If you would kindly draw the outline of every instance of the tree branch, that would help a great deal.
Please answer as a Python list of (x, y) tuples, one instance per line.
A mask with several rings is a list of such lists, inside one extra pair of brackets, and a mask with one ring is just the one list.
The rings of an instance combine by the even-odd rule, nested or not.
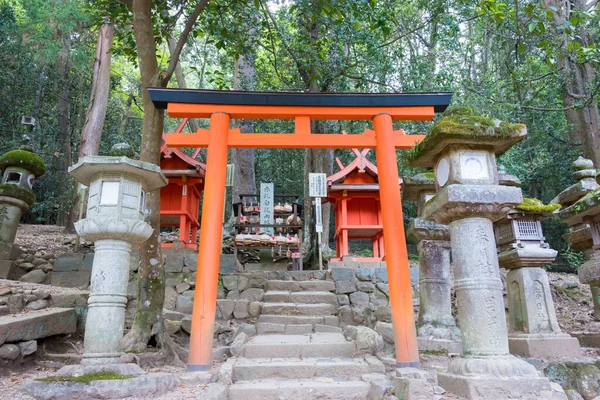
[(189, 17), (173, 52), (166, 71), (161, 79), (164, 86), (168, 83), (174, 72), (180, 56), (184, 45), (194, 25), (202, 11), (203, 11), (210, 0), (199, 0), (191, 16)]

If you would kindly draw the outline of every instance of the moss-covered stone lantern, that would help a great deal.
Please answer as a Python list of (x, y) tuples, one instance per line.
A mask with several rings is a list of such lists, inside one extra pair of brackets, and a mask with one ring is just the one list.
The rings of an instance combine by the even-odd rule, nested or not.
[(450, 245), (448, 226), (420, 218), (421, 213), (425, 205), (435, 194), (434, 173), (423, 173), (410, 177), (405, 177), (403, 185), (403, 201), (417, 201), (418, 209), (418, 217), (413, 219), (407, 232), (407, 239), (416, 244), (419, 252), (419, 294), (420, 300), (417, 335), (418, 344), (421, 351), (445, 351), (449, 353), (461, 353), (460, 331), (457, 327), (451, 311)]
[(0, 186), (0, 278), (9, 278), (13, 265), (10, 255), (13, 250), (13, 246), (21, 215), (28, 210), (35, 200), (32, 188), (34, 180), (46, 172), (46, 167), (42, 159), (33, 152), (26, 150), (11, 150), (0, 157), (0, 171), (2, 171)]
[(130, 253), (133, 245), (138, 244), (148, 239), (153, 231), (149, 224), (144, 221), (145, 211), (145, 194), (166, 185), (168, 181), (156, 165), (131, 159), (123, 156), (91, 156), (80, 159), (78, 163), (69, 168), (69, 173), (81, 183), (90, 187), (89, 192), (86, 218), (75, 223), (76, 232), (84, 239), (95, 242), (95, 254), (92, 267), (91, 285), (84, 341), (84, 352), (82, 364), (113, 364), (119, 362), (123, 333), (128, 282)]
[(533, 366), (509, 354), (508, 337), (501, 279), (494, 235), (493, 223), (523, 201), (520, 188), (499, 185), (496, 157), (524, 138), (527, 132), (525, 125), (505, 123), (488, 117), (476, 116), (470, 108), (448, 109), (433, 127), (430, 134), (409, 153), (408, 160), (412, 166), (434, 167), (437, 194), (424, 205), (421, 218), (449, 226), (459, 323), (462, 339), (463, 355), (452, 360), (446, 372), (438, 374), (438, 383), (450, 392), (469, 399), (482, 398), (498, 399), (507, 398), (507, 393), (515, 397), (538, 397), (551, 392), (550, 382), (539, 375)]
[(562, 332), (558, 324), (547, 274), (542, 268), (554, 260), (558, 252), (549, 247), (542, 232), (541, 220), (561, 207), (557, 204), (545, 205), (537, 199), (524, 199), (523, 203), (508, 213), (505, 218), (496, 223), (496, 239), (499, 253), (498, 258), (500, 267), (508, 269), (506, 281), (509, 315), (509, 342), (510, 352), (521, 356), (545, 359), (549, 357), (575, 357), (581, 354), (578, 340)]
[(599, 243), (597, 224), (594, 223), (600, 214), (600, 207), (598, 206), (600, 194), (600, 186), (596, 181), (596, 170), (591, 160), (580, 157), (573, 163), (573, 177), (578, 181), (563, 191), (553, 199), (552, 203), (560, 204), (563, 208), (555, 213), (556, 217), (569, 225), (569, 232), (563, 237), (570, 245), (572, 249), (584, 252), (585, 263), (578, 269), (581, 282), (590, 284), (593, 299), (595, 320), (600, 321), (600, 285), (589, 279), (589, 272), (594, 270), (594, 265), (600, 265), (600, 251), (595, 247)]

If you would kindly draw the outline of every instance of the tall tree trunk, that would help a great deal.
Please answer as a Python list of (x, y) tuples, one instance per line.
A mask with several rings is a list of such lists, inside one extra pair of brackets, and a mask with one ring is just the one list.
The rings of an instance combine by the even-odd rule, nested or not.
[(118, 132), (118, 136), (124, 139), (128, 121), (131, 116), (131, 110), (133, 102), (134, 97), (134, 93), (129, 93), (125, 108), (121, 122)]
[[(235, 182), (232, 193), (232, 202), (239, 202), (239, 194), (248, 193), (257, 193), (255, 173), (255, 151), (251, 148), (248, 149), (234, 148), (231, 151), (231, 159), (234, 166), (234, 180)], [(241, 55), (235, 63), (234, 74), (234, 90), (254, 90), (255, 86), (255, 60), (253, 56), (247, 56)], [(241, 132), (246, 133), (255, 133), (253, 120), (241, 119), (233, 122), (239, 126)]]
[(58, 140), (61, 154), (59, 162), (58, 199), (58, 204), (57, 225), (65, 226), (66, 222), (66, 207), (68, 196), (71, 191), (71, 181), (67, 173), (67, 169), (71, 164), (71, 143), (70, 120), (70, 66), (69, 68), (70, 39), (69, 35), (60, 33), (63, 48), (59, 51), (58, 60), (58, 74), (59, 78), (58, 99), (58, 121), (59, 129)]
[[(146, 202), (147, 222), (151, 225), (154, 231), (150, 238), (140, 246), (140, 262), (138, 272), (138, 292), (135, 318), (131, 329), (124, 338), (123, 345), (124, 350), (144, 351), (152, 335), (153, 328), (158, 333), (158, 342), (165, 337), (164, 322), (162, 315), (165, 289), (165, 272), (163, 266), (161, 249), (159, 240), (160, 226), (160, 189), (147, 193)], [(158, 165), (160, 161), (160, 150), (164, 121), (164, 110), (155, 108), (146, 88), (162, 86), (157, 59), (152, 20), (152, 0), (135, 0), (132, 5), (133, 13), (133, 25), (138, 55), (142, 87), (142, 95), (144, 112), (140, 160)], [(160, 347), (165, 348), (164, 343), (159, 343)]]
[[(179, 88), (186, 89), (187, 87), (187, 83), (180, 62), (178, 62), (175, 68), (175, 75)], [(198, 120), (191, 118), (187, 121), (192, 132), (197, 132), (199, 128)], [(174, 53), (176, 45), (175, 39), (171, 36), (168, 40), (169, 49), (171, 53)]]
[[(90, 100), (87, 109), (84, 125), (83, 125), (79, 151), (79, 158), (98, 154), (107, 108), (110, 85), (111, 50), (113, 41), (114, 31), (114, 27), (112, 23), (108, 22), (102, 25), (99, 30), (96, 52), (96, 56), (94, 64)], [(74, 223), (78, 220), (80, 205), (85, 199), (81, 198), (80, 191), (74, 191), (71, 210), (67, 227), (70, 232), (74, 231)]]

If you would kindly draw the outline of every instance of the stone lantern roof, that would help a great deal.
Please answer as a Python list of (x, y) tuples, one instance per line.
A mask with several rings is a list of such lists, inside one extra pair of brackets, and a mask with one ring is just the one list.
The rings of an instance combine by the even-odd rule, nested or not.
[(577, 180), (577, 182), (558, 194), (551, 202), (560, 204), (564, 207), (568, 207), (592, 191), (593, 191), (600, 187), (596, 181), (596, 171), (591, 160), (580, 157), (572, 164), (573, 172), (573, 178)]
[(578, 200), (578, 201), (566, 208), (555, 213), (557, 218), (570, 225), (580, 223), (584, 223), (583, 219), (586, 217), (591, 217), (600, 214), (600, 188), (597, 188)]
[(526, 215), (532, 216), (533, 215), (542, 217), (552, 215), (553, 213), (561, 208), (561, 204), (550, 204), (546, 205), (540, 200), (533, 198), (523, 198), (523, 203), (517, 206), (511, 211), (508, 214), (509, 216)]
[(164, 187), (168, 182), (166, 178), (161, 172), (160, 167), (154, 164), (131, 159), (126, 157), (88, 156), (81, 159), (74, 165), (69, 168), (69, 173), (78, 181), (85, 185), (89, 185), (95, 175), (101, 172), (124, 173), (129, 173), (141, 177), (144, 184), (144, 190), (151, 191)]
[(410, 201), (417, 201), (421, 192), (425, 190), (435, 192), (434, 172), (426, 172), (424, 173), (420, 173), (411, 177), (404, 178), (404, 181), (402, 193), (403, 200)]
[(488, 117), (476, 116), (472, 109), (460, 107), (447, 110), (439, 121), (434, 124), (431, 131), (422, 142), (415, 146), (407, 156), (407, 164), (413, 166), (433, 166), (436, 159), (448, 146), (456, 144), (464, 146), (484, 146), (491, 149), (497, 156), (504, 153), (515, 144), (525, 138), (527, 131), (525, 124), (509, 123), (504, 122)]
[(46, 172), (46, 167), (44, 161), (36, 154), (27, 150), (13, 150), (6, 153), (0, 157), (0, 170), (4, 170), (8, 167), (13, 167), (22, 168), (32, 173), (36, 178), (42, 175)]

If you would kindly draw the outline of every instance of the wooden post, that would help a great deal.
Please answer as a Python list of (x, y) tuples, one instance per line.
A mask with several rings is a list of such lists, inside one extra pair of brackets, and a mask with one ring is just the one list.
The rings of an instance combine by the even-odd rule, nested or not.
[(228, 151), (227, 140), (230, 127), (230, 115), (223, 113), (213, 113), (210, 118), (210, 137), (207, 154), (206, 180), (203, 207), (195, 295), (193, 309), (188, 367), (188, 371), (207, 371), (211, 369), (214, 326), (218, 285), (218, 276), (220, 260), (220, 248), (222, 232), (222, 220), (224, 204)]
[(373, 119), (376, 138), (376, 156), (379, 173), (379, 178), (384, 245), (389, 284), (390, 302), (395, 338), (395, 346), (397, 367), (413, 367), (418, 368), (420, 365), (413, 308), (412, 291), (403, 220), (396, 154), (393, 135), (392, 119), (389, 114), (378, 114)]

